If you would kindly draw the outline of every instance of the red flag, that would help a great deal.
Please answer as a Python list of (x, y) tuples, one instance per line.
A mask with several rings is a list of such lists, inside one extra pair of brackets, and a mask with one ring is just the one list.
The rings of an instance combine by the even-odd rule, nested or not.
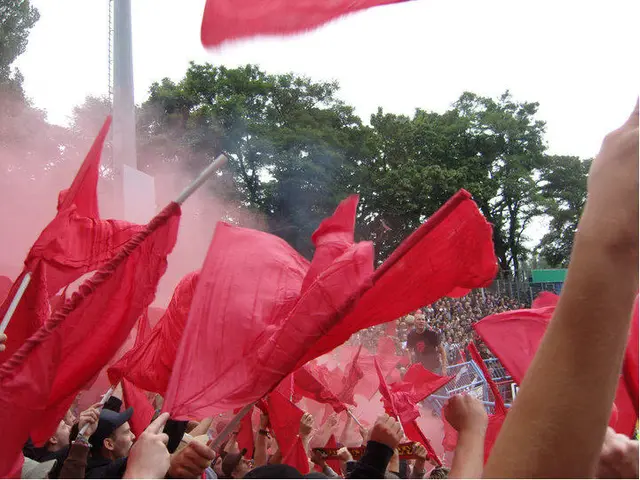
[[(492, 315), (485, 318), (474, 324), (474, 328), (512, 377), (516, 384), (521, 384), (527, 369), (532, 360), (554, 312), (555, 308), (554, 297), (550, 295), (544, 295), (542, 305), (548, 305), (538, 309), (518, 310)], [(618, 388), (615, 401), (618, 412), (618, 421), (613, 429), (628, 436), (632, 435), (638, 416), (635, 412), (637, 403), (627, 388), (628, 384), (623, 374), (620, 381), (625, 383), (624, 388)], [(633, 349), (637, 349), (637, 339), (630, 337), (625, 356), (632, 355)], [(632, 382), (638, 378), (637, 370), (629, 374)], [(534, 301), (534, 305), (541, 304)]]
[(409, 440), (419, 443), (423, 445), (427, 451), (427, 459), (433, 460), (438, 466), (442, 466), (442, 463), (440, 459), (433, 448), (430, 442), (426, 437), (415, 420), (408, 422), (403, 422), (403, 427), (405, 434)]
[(140, 342), (108, 370), (110, 380), (114, 385), (124, 377), (143, 390), (165, 394), (177, 352), (187, 319), (199, 277), (199, 272), (192, 272), (181, 279), (175, 289), (169, 305), (164, 314), (144, 341)]
[(236, 0), (232, 2), (224, 0), (207, 0), (205, 7), (201, 29), (201, 42), (206, 47), (216, 46), (226, 41), (263, 35), (288, 35), (314, 29), (328, 22), (350, 13), (380, 5), (395, 3), (403, 0), (342, 0), (327, 3), (305, 0), (288, 1), (276, 0), (267, 1), (249, 0)]
[(385, 409), (389, 415), (399, 420), (399, 413), (395, 404), (394, 397), (388, 385), (377, 361), (378, 360), (374, 360), (374, 363), (378, 377), (379, 383), (379, 390), (381, 394)]
[(629, 338), (625, 354), (623, 368), (623, 375), (626, 386), (635, 409), (636, 417), (638, 416), (639, 398), (639, 373), (640, 369), (639, 360), (639, 346), (640, 342), (639, 333), (639, 301), (636, 296)]
[[(64, 286), (78, 279), (84, 274), (96, 269), (112, 258), (115, 254), (141, 227), (118, 221), (100, 221), (97, 208), (97, 183), (101, 152), (111, 121), (108, 116), (69, 189), (60, 193), (57, 215), (43, 230), (25, 259), (25, 268), (12, 287), (0, 309), (0, 319), (4, 316), (22, 281), (27, 272), (34, 274), (39, 264), (43, 264), (38, 276), (34, 275), (24, 294), (30, 298), (38, 297), (47, 301)], [(10, 358), (20, 347), (44, 322), (48, 316), (48, 302), (38, 304), (38, 308), (22, 299), (7, 328), (7, 349), (0, 356), (0, 362)]]
[[(252, 458), (254, 451), (254, 434), (252, 422), (252, 410), (245, 415), (241, 420), (239, 430), (236, 439), (240, 450), (246, 449), (248, 453), (248, 458)], [(234, 414), (237, 414), (241, 409), (234, 410)]]
[(308, 364), (303, 367), (294, 373), (294, 385), (296, 392), (300, 395), (314, 400), (320, 403), (331, 405), (335, 412), (339, 413), (346, 410), (344, 403), (334, 394), (330, 390), (320, 377), (316, 367), (315, 371), (312, 364)]
[(384, 263), (376, 270), (369, 283), (365, 284), (360, 298), (345, 306), (342, 314), (337, 317), (330, 330), (315, 343), (298, 363), (300, 366), (342, 344), (354, 333), (365, 328), (397, 319), (446, 295), (456, 287), (477, 288), (489, 286), (498, 270), (492, 240), (492, 229), (480, 212), (468, 192), (461, 190), (400, 245)]
[(132, 431), (136, 437), (139, 437), (150, 424), (154, 415), (155, 411), (144, 392), (124, 378), (121, 383), (123, 392), (123, 399), (126, 407), (133, 407), (133, 415), (129, 421)]
[(311, 264), (302, 285), (302, 292), (306, 291), (309, 287), (333, 262), (347, 251), (354, 243), (354, 231), (359, 195), (351, 195), (340, 203), (332, 216), (323, 220), (311, 237), (315, 246), (315, 250)]
[(301, 438), (298, 435), (293, 447), (286, 456), (283, 456), (282, 463), (291, 466), (295, 468), (304, 475), (310, 473), (309, 459)]
[[(335, 472), (339, 475), (341, 475), (341, 469), (340, 460), (327, 460), (326, 462), (329, 467)], [(330, 437), (325, 446), (325, 448), (330, 449), (337, 449), (338, 445), (334, 434), (331, 434)], [(316, 465), (316, 470), (322, 472), (322, 469)]]
[(360, 346), (353, 358), (347, 367), (346, 374), (342, 379), (343, 387), (337, 397), (344, 402), (355, 406), (356, 404), (354, 397), (355, 388), (360, 380), (364, 377), (364, 373), (362, 369), (359, 365), (359, 359), (362, 348), (362, 346)]
[(180, 210), (178, 205), (173, 204), (149, 224), (143, 234), (137, 237), (142, 242), (133, 242), (75, 293), (60, 312), (50, 318), (9, 361), (0, 366), (0, 421), (6, 434), (0, 440), (0, 449), (3, 453), (0, 463), (0, 476), (6, 474), (30, 434), (36, 444), (44, 442), (53, 432), (80, 389), (95, 376), (116, 352), (137, 320), (153, 299), (159, 279), (166, 269), (166, 257), (175, 245)]
[(13, 283), (10, 279), (9, 277), (4, 276), (0, 276), (0, 302), (4, 302), (4, 301), (12, 287)]
[(267, 400), (268, 408), (269, 420), (283, 458), (287, 457), (293, 448), (298, 437), (299, 433), (301, 419), (304, 413), (303, 411), (278, 392), (274, 392), (269, 395)]
[(507, 414), (507, 410), (499, 391), (477, 349), (473, 343), (469, 343), (468, 348), (469, 352), (473, 361), (479, 366), (488, 385), (493, 394), (495, 403), (495, 413), (489, 416), (487, 429), (485, 436), (484, 461), (486, 463)]
[[(361, 287), (361, 282), (369, 275), (373, 257), (372, 245), (368, 243), (354, 245), (319, 276), (302, 296), (298, 296), (308, 263), (279, 238), (260, 232), (234, 227), (222, 223), (217, 226), (201, 277), (185, 332), (178, 354), (165, 400), (165, 407), (175, 418), (210, 415), (256, 401), (271, 390), (296, 367), (296, 363), (310, 345), (326, 331), (325, 324), (334, 321), (337, 306), (343, 304), (350, 295)], [(233, 285), (237, 288), (231, 293), (228, 285)]]

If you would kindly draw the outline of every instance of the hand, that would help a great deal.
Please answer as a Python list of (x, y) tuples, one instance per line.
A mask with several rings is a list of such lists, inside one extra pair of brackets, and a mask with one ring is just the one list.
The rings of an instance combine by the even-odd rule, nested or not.
[(359, 430), (360, 434), (361, 435), (363, 440), (363, 444), (366, 444), (369, 438), (369, 431), (365, 428), (363, 426), (359, 426)]
[(337, 455), (339, 459), (339, 460), (346, 463), (347, 462), (353, 461), (353, 458), (347, 447), (342, 447), (338, 450)]
[(300, 421), (300, 427), (299, 431), (300, 437), (304, 438), (308, 437), (311, 433), (313, 428), (313, 416), (308, 413), (304, 413)]
[(326, 454), (317, 450), (312, 450), (311, 461), (315, 464), (322, 468), (326, 467)]
[(170, 455), (166, 447), (168, 440), (168, 436), (162, 432), (169, 417), (169, 413), (164, 413), (151, 423), (134, 444), (130, 452), (124, 477), (125, 479), (142, 478), (164, 478), (170, 466)]
[(100, 414), (98, 408), (101, 407), (101, 402), (96, 403), (80, 414), (78, 424), (79, 431), (81, 431), (85, 425), (87, 425), (87, 429), (84, 434), (86, 438), (91, 437), (96, 430), (98, 425)]
[(638, 251), (638, 124), (638, 103), (631, 116), (622, 126), (605, 137), (600, 151), (594, 160), (589, 173), (587, 189), (588, 194), (583, 216), (580, 222), (579, 234), (584, 234), (585, 229), (589, 231), (588, 235), (612, 247), (619, 247), (623, 245)]
[(264, 413), (261, 413), (260, 416), (260, 429), (263, 430), (267, 430), (267, 429), (269, 426), (269, 418), (268, 414)]
[(6, 348), (5, 341), (6, 343), (7, 338), (6, 334), (2, 333), (1, 335), (0, 333), (0, 352), (4, 351)]
[(597, 478), (638, 478), (639, 472), (638, 464), (639, 458), (638, 441), (632, 440), (621, 434), (617, 434), (611, 427), (608, 427), (598, 463)]
[(458, 433), (465, 431), (476, 431), (482, 434), (486, 431), (488, 421), (488, 417), (482, 403), (478, 400), (468, 395), (455, 395), (448, 400), (444, 407), (445, 418)]
[(327, 422), (328, 425), (331, 429), (338, 425), (339, 421), (338, 420), (338, 416), (334, 413), (333, 413), (328, 417)]
[(426, 461), (427, 455), (427, 451), (425, 447), (421, 444), (417, 442), (413, 444), (413, 455), (414, 455), (419, 458), (418, 459), (422, 461)]
[(187, 446), (171, 456), (171, 464), (169, 470), (169, 476), (173, 478), (200, 478), (205, 470), (216, 457), (215, 451), (203, 444), (197, 441), (191, 441)]
[(402, 439), (403, 435), (402, 429), (400, 423), (388, 415), (384, 414), (378, 418), (370, 433), (370, 441), (374, 441), (388, 446), (389, 448), (394, 449), (399, 445)]

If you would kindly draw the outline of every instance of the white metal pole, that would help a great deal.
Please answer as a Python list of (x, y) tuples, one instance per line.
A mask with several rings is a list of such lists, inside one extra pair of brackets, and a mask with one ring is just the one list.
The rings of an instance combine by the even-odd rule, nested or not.
[[(104, 406), (108, 400), (109, 400), (113, 393), (117, 385), (112, 385), (106, 393), (104, 394), (99, 406), (99, 410), (101, 411)], [(81, 430), (80, 430), (78, 435), (84, 435), (89, 426), (89, 424), (85, 424)]]
[(15, 295), (12, 300), (6, 313), (0, 325), (0, 334), (5, 331), (24, 293), (30, 282), (31, 278), (31, 272), (27, 272), (23, 278), (21, 283)]
[(185, 188), (181, 194), (176, 198), (175, 203), (182, 205), (187, 198), (191, 195), (216, 171), (226, 164), (228, 158), (223, 154), (221, 154), (207, 167), (199, 175), (189, 186)]

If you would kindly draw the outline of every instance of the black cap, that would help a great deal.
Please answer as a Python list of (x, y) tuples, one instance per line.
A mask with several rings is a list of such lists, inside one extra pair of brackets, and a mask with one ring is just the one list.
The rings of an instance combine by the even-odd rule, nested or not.
[(244, 478), (249, 479), (255, 478), (276, 479), (305, 478), (295, 467), (284, 464), (271, 464), (258, 467), (252, 470), (245, 475)]
[(133, 408), (131, 407), (122, 412), (118, 413), (111, 410), (105, 409), (101, 411), (97, 429), (96, 430), (89, 440), (94, 449), (98, 449), (102, 447), (103, 441), (107, 438), (118, 428), (125, 423), (129, 421), (133, 413)]
[(239, 464), (244, 456), (247, 452), (246, 448), (239, 453), (227, 453), (224, 458), (221, 464), (221, 469), (226, 477), (231, 478), (233, 472)]

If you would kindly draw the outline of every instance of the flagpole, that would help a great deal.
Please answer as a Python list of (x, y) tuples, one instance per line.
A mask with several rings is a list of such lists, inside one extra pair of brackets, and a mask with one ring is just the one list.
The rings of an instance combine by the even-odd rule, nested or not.
[[(103, 408), (106, 403), (110, 398), (115, 390), (117, 386), (117, 384), (113, 384), (109, 389), (103, 396), (99, 406), (98, 405), (98, 410), (101, 412)], [(78, 435), (84, 435), (89, 427), (89, 423), (86, 423), (79, 432)]]
[(349, 408), (346, 411), (349, 416), (354, 420), (359, 427), (364, 429), (364, 427), (354, 415)]
[(203, 170), (197, 178), (187, 187), (183, 191), (176, 199), (175, 203), (182, 205), (186, 199), (194, 193), (210, 176), (223, 166), (225, 165), (228, 160), (224, 154), (220, 154), (208, 167)]
[(239, 424), (246, 414), (248, 414), (254, 406), (256, 402), (253, 402), (245, 406), (239, 413), (234, 416), (234, 417), (220, 433), (216, 438), (209, 442), (209, 447), (213, 450), (217, 450), (226, 439), (233, 431), (238, 424)]
[(18, 290), (13, 298), (5, 315), (0, 326), (0, 334), (4, 333), (18, 305), (30, 282), (32, 276), (31, 272), (27, 272), (24, 276)]

